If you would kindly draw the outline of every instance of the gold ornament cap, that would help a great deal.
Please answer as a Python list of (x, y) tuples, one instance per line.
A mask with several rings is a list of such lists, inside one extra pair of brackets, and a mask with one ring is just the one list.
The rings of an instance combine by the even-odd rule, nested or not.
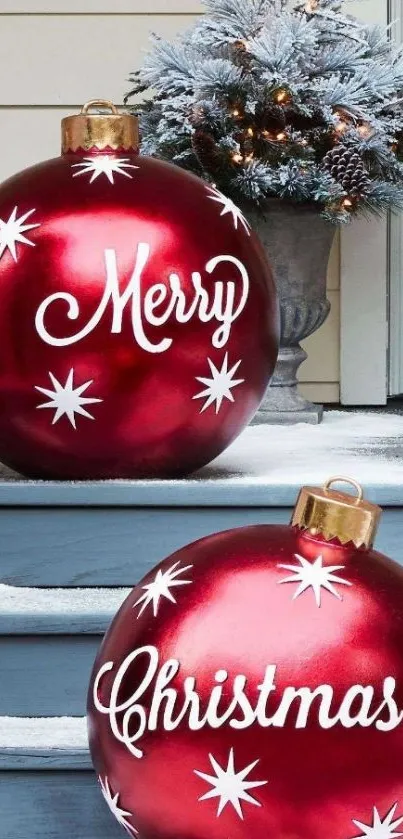
[[(62, 134), (62, 154), (77, 152), (79, 150), (89, 151), (93, 149), (101, 151), (108, 149), (115, 151), (120, 150), (134, 152), (138, 151), (139, 137), (138, 118), (128, 113), (121, 113), (111, 101), (100, 99), (95, 99), (86, 103), (79, 114), (66, 117), (62, 120), (61, 126)], [(109, 112), (107, 113), (90, 113), (91, 109), (97, 107)]]
[[(300, 491), (292, 518), (291, 524), (313, 536), (320, 535), (328, 541), (337, 538), (343, 545), (352, 542), (357, 548), (362, 547), (369, 548), (373, 545), (382, 513), (382, 508), (365, 500), (362, 487), (354, 480), (347, 477), (336, 476), (329, 479), (322, 488), (316, 487), (303, 487)], [(355, 488), (357, 495), (339, 491), (332, 488), (334, 483), (346, 483)]]

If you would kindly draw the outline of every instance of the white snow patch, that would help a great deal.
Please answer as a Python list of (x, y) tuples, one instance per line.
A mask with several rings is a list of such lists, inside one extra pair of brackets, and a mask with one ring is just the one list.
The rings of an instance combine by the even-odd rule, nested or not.
[[(343, 411), (326, 411), (323, 422), (317, 426), (305, 424), (264, 426), (248, 426), (228, 449), (211, 463), (188, 478), (178, 480), (150, 481), (111, 480), (96, 482), (101, 484), (124, 486), (129, 484), (142, 485), (163, 484), (170, 487), (222, 481), (227, 485), (249, 485), (269, 484), (273, 486), (298, 486), (308, 483), (322, 483), (327, 476), (339, 473), (351, 475), (364, 484), (402, 487), (403, 481), (403, 414), (356, 410), (351, 412)], [(2, 480), (31, 482), (0, 464), (0, 475)], [(74, 486), (77, 482), (66, 482)]]
[(322, 484), (325, 478), (334, 474), (351, 475), (364, 484), (372, 483), (401, 485), (403, 481), (403, 416), (398, 414), (373, 412), (351, 412), (335, 411), (326, 413), (322, 424), (318, 426), (299, 424), (292, 426), (252, 426), (247, 428), (227, 450), (208, 466), (198, 472), (197, 477), (211, 480), (228, 476), (231, 483), (254, 483), (267, 482), (280, 485), (296, 485), (313, 482)]
[(86, 717), (74, 718), (70, 717), (34, 718), (0, 717), (0, 749), (46, 750), (50, 749), (80, 751), (88, 751), (88, 743)]
[(132, 589), (98, 589), (94, 588), (82, 589), (60, 589), (52, 588), (48, 589), (15, 587), (0, 583), (0, 605), (1, 613), (24, 614), (37, 614), (51, 615), (70, 614), (75, 616), (94, 614), (108, 618), (114, 615), (128, 595)]

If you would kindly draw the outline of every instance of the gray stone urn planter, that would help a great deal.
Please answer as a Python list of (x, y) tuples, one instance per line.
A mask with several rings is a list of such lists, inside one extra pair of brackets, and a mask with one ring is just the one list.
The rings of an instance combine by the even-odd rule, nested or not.
[(329, 256), (336, 230), (335, 226), (327, 222), (312, 207), (295, 207), (279, 200), (268, 202), (264, 215), (249, 210), (245, 213), (265, 248), (273, 271), (279, 297), (281, 318), (281, 335), (278, 361), (271, 381), (258, 412), (251, 424), (292, 424), (302, 422), (314, 424), (321, 422), (324, 407), (305, 400), (298, 392), (297, 370), (307, 355), (300, 345), (301, 341), (317, 330), (325, 321), (330, 310), (330, 304), (326, 297), (326, 281)]

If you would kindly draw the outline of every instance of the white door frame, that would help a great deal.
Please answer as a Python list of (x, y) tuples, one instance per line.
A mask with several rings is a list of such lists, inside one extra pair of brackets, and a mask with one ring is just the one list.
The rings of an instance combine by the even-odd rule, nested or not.
[[(392, 213), (390, 220), (390, 249), (389, 282), (389, 395), (395, 396), (403, 393), (403, 215), (399, 213)], [(389, 0), (389, 19), (392, 24), (392, 32), (394, 37), (399, 43), (403, 44), (403, 0)]]
[(389, 395), (394, 396), (403, 394), (403, 216), (399, 213), (392, 213), (390, 223), (390, 267), (389, 292)]
[(342, 405), (386, 405), (388, 391), (388, 317), (387, 313), (388, 293), (388, 256), (389, 246), (388, 225), (386, 221), (357, 219), (341, 233), (340, 316), (340, 397)]
[[(375, 219), (367, 220), (359, 218), (341, 231), (341, 267), (340, 286), (341, 336), (340, 379), (341, 403), (345, 405), (385, 405), (388, 394), (388, 345), (389, 341), (388, 316), (389, 268), (390, 239), (388, 222)], [(370, 21), (385, 24), (400, 17), (403, 0), (372, 0), (367, 16)], [(360, 14), (365, 14), (365, 2), (360, 9)]]

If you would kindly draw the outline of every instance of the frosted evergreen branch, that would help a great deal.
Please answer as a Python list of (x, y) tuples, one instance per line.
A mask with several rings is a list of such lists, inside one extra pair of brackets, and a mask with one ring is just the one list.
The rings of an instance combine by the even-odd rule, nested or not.
[[(141, 121), (142, 148), (146, 153), (171, 161), (197, 173), (239, 202), (262, 207), (270, 199), (310, 204), (337, 224), (346, 222), (357, 212), (383, 212), (390, 207), (402, 207), (403, 161), (403, 49), (394, 47), (388, 29), (366, 25), (348, 14), (348, 0), (298, 0), (293, 8), (284, 0), (204, 0), (208, 12), (172, 44), (154, 35), (152, 46), (141, 70), (131, 74), (127, 101), (148, 94), (140, 105), (132, 104)], [(353, 175), (356, 164), (360, 175)]]

